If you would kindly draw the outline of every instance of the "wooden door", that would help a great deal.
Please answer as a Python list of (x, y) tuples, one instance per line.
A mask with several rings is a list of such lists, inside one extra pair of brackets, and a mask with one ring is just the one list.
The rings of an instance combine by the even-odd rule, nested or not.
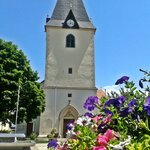
[(33, 123), (27, 123), (27, 125), (26, 136), (30, 136), (30, 135), (33, 131)]

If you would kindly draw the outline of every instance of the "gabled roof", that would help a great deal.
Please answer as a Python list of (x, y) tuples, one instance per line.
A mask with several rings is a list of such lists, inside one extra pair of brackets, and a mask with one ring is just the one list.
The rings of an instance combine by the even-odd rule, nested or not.
[[(65, 28), (71, 28), (78, 29), (79, 27), (79, 26), (76, 20), (72, 11), (71, 9), (67, 17), (66, 18), (66, 19), (63, 24), (64, 29)], [(67, 21), (70, 19), (74, 21), (74, 25), (71, 27), (68, 26), (67, 23)]]
[(72, 10), (73, 13), (77, 21), (84, 21), (88, 22), (90, 21), (86, 11), (83, 3), (82, 0), (57, 0), (57, 2), (54, 10), (51, 17), (52, 20), (65, 20), (70, 10)]

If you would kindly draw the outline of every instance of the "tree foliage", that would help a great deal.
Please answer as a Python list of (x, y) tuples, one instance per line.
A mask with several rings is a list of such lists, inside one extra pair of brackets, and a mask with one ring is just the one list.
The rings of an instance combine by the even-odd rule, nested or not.
[(40, 115), (44, 110), (45, 106), (45, 96), (43, 91), (40, 87), (40, 83), (37, 82), (38, 78), (38, 75), (36, 71), (33, 71), (28, 60), (22, 51), (22, 50), (17, 49), (19, 48), (11, 42), (7, 42), (1, 39), (0, 40), (0, 121), (4, 124), (10, 122), (15, 122), (16, 105), (17, 103), (18, 89), (20, 85), (20, 94), (19, 105), (18, 122), (22, 122), (24, 121), (29, 122), (33, 119)]

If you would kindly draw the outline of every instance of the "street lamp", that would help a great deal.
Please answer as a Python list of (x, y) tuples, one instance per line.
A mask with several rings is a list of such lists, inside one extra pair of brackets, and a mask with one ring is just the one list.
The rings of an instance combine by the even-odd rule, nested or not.
[[(17, 131), (17, 126), (18, 112), (19, 105), (20, 93), (20, 84), (18, 88), (18, 92), (17, 101), (16, 112), (15, 125), (15, 134)], [(17, 141), (17, 138), (15, 136), (15, 141)]]

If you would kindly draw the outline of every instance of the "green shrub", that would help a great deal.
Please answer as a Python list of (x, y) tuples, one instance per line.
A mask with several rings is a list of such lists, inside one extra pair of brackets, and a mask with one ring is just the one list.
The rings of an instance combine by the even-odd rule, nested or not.
[(10, 133), (12, 131), (8, 130), (0, 130), (0, 133)]
[(47, 135), (47, 138), (51, 139), (56, 138), (58, 137), (58, 133), (56, 129), (52, 129), (50, 133), (50, 134)]
[(36, 140), (37, 138), (37, 134), (34, 132), (32, 132), (29, 137), (30, 137), (31, 140)]

